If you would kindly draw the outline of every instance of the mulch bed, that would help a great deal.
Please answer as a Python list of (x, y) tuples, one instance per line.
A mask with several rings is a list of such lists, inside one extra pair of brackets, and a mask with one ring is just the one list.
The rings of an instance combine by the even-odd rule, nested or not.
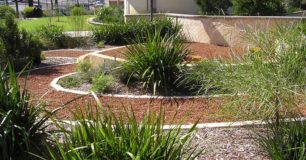
[[(220, 58), (228, 58), (232, 56), (242, 56), (244, 52), (242, 48), (232, 48), (221, 46), (214, 45), (210, 44), (200, 43), (187, 43), (185, 44), (191, 52), (191, 55), (199, 56), (203, 58), (203, 59)], [(114, 57), (122, 58), (124, 59), (125, 58), (123, 54), (121, 54), (128, 50), (126, 49), (128, 48), (119, 48), (119, 49), (102, 52), (103, 55), (106, 55)]]
[[(147, 110), (159, 112), (161, 106), (164, 107), (167, 123), (170, 123), (174, 115), (176, 115), (175, 122), (178, 122), (182, 120), (187, 124), (199, 120), (200, 123), (215, 122), (232, 121), (236, 119), (228, 117), (225, 118), (218, 116), (220, 113), (220, 109), (225, 100), (224, 98), (198, 99), (133, 99), (123, 98), (103, 97), (99, 97), (104, 107), (110, 107), (116, 112), (124, 111), (124, 109), (133, 109), (138, 120), (141, 119)], [(81, 109), (86, 109), (86, 104), (92, 103), (95, 108), (95, 102), (92, 96), (85, 96), (81, 97), (75, 94), (60, 92), (56, 91), (50, 87), (50, 84), (53, 79), (58, 77), (75, 71), (75, 65), (66, 65), (62, 66), (58, 66), (31, 71), (27, 81), (27, 88), (31, 96), (33, 101), (41, 100), (47, 104), (47, 109), (52, 110), (76, 98), (80, 98), (65, 106), (61, 111), (57, 113), (57, 118), (64, 119), (70, 119), (73, 117), (71, 112)], [(46, 57), (77, 57), (89, 52), (87, 51), (66, 51), (62, 50), (60, 51), (54, 51), (46, 53)], [(23, 84), (25, 78), (21, 78), (19, 83)], [(218, 53), (218, 49), (210, 52), (211, 53)], [(306, 115), (306, 109), (304, 109), (304, 115)], [(205, 48), (201, 48), (204, 50), (209, 50)], [(197, 45), (201, 46), (202, 44)]]

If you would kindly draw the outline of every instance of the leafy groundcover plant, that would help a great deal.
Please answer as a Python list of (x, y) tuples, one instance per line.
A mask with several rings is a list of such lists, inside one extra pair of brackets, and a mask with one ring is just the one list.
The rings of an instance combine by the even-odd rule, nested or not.
[[(74, 159), (78, 160), (89, 159), (132, 159), (136, 160), (147, 159), (194, 159), (202, 152), (188, 145), (195, 130), (196, 124), (188, 131), (184, 134), (181, 133), (180, 126), (172, 128), (168, 130), (163, 130), (164, 120), (165, 116), (162, 110), (157, 114), (148, 112), (140, 122), (137, 122), (133, 111), (116, 114), (109, 108), (105, 110), (97, 99), (98, 107), (96, 109), (92, 110), (90, 106), (83, 111), (75, 112), (75, 119), (80, 120), (73, 125), (70, 125), (70, 129), (63, 129), (64, 137), (62, 142), (57, 141), (56, 147), (49, 147), (49, 156), (53, 159)], [(98, 98), (94, 95), (96, 99)]]
[(43, 152), (47, 150), (43, 146), (43, 142), (45, 144), (48, 133), (45, 129), (47, 127), (46, 122), (49, 117), (49, 114), (43, 114), (43, 108), (40, 104), (34, 105), (30, 102), (28, 93), (25, 88), (20, 89), (18, 83), (18, 76), (14, 73), (14, 69), (10, 66), (7, 68), (0, 68), (0, 155), (1, 159), (6, 160), (17, 159), (35, 159), (30, 153), (39, 155)]
[(143, 87), (152, 91), (155, 95), (157, 91), (163, 94), (171, 94), (176, 87), (175, 83), (179, 73), (180, 73), (180, 66), (190, 52), (184, 44), (180, 37), (180, 34), (166, 34), (165, 36), (161, 36), (162, 30), (158, 27), (153, 35), (149, 31), (147, 34), (148, 39), (145, 43), (141, 43), (141, 38), (137, 38), (137, 43), (133, 45), (127, 46), (128, 51), (124, 53), (125, 57), (127, 58), (127, 62), (123, 64), (123, 68), (132, 75), (129, 77), (134, 77), (143, 83)]

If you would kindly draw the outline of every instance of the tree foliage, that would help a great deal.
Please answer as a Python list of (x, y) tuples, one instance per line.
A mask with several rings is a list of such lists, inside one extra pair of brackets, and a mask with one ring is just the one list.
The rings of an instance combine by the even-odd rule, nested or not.
[(258, 0), (234, 0), (232, 1), (233, 5), (233, 11), (235, 15), (241, 15), (256, 16), (260, 15), (261, 16), (272, 16), (281, 15), (285, 13), (286, 12), (285, 8), (285, 4), (283, 0), (264, 0), (266, 1)]
[(199, 5), (201, 14), (212, 15), (221, 15), (225, 14), (229, 7), (232, 5), (231, 1), (227, 0), (196, 0), (197, 5)]

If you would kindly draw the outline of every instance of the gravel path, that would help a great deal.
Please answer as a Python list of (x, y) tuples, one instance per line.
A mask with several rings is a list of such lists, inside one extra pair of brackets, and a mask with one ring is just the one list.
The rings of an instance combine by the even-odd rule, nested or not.
[(219, 160), (231, 160), (235, 159), (240, 160), (240, 159), (251, 160), (268, 160), (269, 158), (258, 146), (255, 141), (255, 137), (254, 128), (207, 128), (203, 129), (199, 129), (196, 135), (195, 142), (199, 144), (199, 148), (204, 149), (204, 153), (199, 156), (199, 160), (210, 160), (214, 159)]

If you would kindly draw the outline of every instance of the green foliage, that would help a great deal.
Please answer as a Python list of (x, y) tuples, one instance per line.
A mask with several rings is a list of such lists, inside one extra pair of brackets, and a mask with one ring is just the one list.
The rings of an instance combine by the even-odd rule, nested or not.
[(74, 88), (82, 86), (80, 85), (85, 81), (80, 78), (80, 77), (73, 75), (69, 76), (68, 76), (60, 79), (58, 82), (59, 85), (65, 88)]
[(291, 26), (279, 26), (278, 28), (271, 31), (264, 32), (257, 30), (251, 30), (247, 36), (250, 43), (255, 45), (259, 48), (256, 52), (252, 51), (243, 59), (244, 67), (229, 66), (225, 76), (227, 87), (231, 89), (237, 94), (241, 93), (248, 96), (234, 97), (233, 105), (238, 108), (239, 116), (255, 117), (265, 119), (270, 117), (279, 118), (279, 116), (294, 112), (297, 107), (305, 97), (306, 72), (306, 63), (305, 59), (306, 47), (306, 39), (300, 28), (300, 24), (294, 24)]
[(18, 82), (19, 74), (18, 77), (10, 65), (8, 69), (0, 67), (0, 122), (1, 120), (0, 129), (0, 153), (1, 159), (5, 160), (16, 159), (30, 159), (34, 158), (28, 153), (42, 154), (40, 153), (44, 151), (42, 146), (46, 139), (47, 133), (45, 129), (48, 126), (44, 123), (48, 120), (49, 116), (48, 114), (43, 114), (43, 108), (40, 104), (34, 105), (30, 102), (30, 98), (25, 88), (20, 89)]
[(55, 149), (50, 148), (49, 152), (52, 159), (74, 159), (78, 160), (87, 159), (132, 159), (136, 160), (145, 159), (165, 159), (169, 160), (190, 159), (194, 159), (202, 152), (197, 152), (195, 147), (190, 146), (189, 143), (195, 131), (196, 124), (189, 130), (183, 133), (182, 134), (180, 124), (176, 127), (171, 128), (166, 131), (163, 128), (165, 115), (161, 110), (159, 114), (148, 112), (141, 121), (137, 121), (133, 111), (129, 112), (115, 114), (110, 107), (107, 111), (102, 107), (100, 102), (98, 102), (98, 106), (96, 110), (89, 109), (92, 107), (86, 108), (84, 112), (79, 112), (75, 114), (75, 119), (79, 119), (79, 122), (74, 125), (71, 125), (71, 131), (64, 130), (65, 136), (63, 144), (58, 142)]
[(104, 48), (105, 46), (105, 42), (103, 41), (101, 41), (97, 43), (96, 46), (98, 48)]
[(97, 19), (102, 22), (105, 23), (124, 23), (124, 18), (123, 14), (124, 16), (123, 10), (117, 7), (104, 7), (100, 8), (97, 12)]
[(3, 19), (9, 14), (14, 15), (16, 14), (15, 11), (12, 7), (4, 5), (0, 6), (0, 18)]
[(28, 62), (33, 61), (35, 65), (40, 63), (40, 57), (42, 45), (38, 38), (24, 31), (19, 31), (16, 23), (14, 20), (14, 16), (10, 15), (9, 15), (5, 17), (5, 20), (0, 22), (0, 43), (2, 47), (0, 57), (0, 63), (2, 66), (6, 65), (9, 61), (13, 63), (16, 70), (19, 70), (23, 68)]
[(80, 6), (75, 6), (71, 8), (69, 12), (70, 16), (76, 16), (85, 15), (85, 11), (84, 7)]
[(143, 83), (143, 87), (150, 90), (154, 92), (159, 91), (165, 94), (171, 93), (175, 87), (175, 82), (180, 71), (180, 65), (184, 60), (190, 51), (184, 46), (179, 34), (167, 34), (163, 37), (161, 33), (161, 29), (157, 29), (154, 34), (148, 33), (147, 38), (148, 36), (147, 42), (143, 44), (141, 39), (142, 37), (138, 39), (137, 43), (133, 45), (127, 46), (128, 51), (124, 53), (125, 57), (127, 58), (127, 62), (123, 64), (123, 68), (131, 74), (131, 76), (135, 77)]
[(89, 72), (89, 71), (92, 67), (92, 63), (90, 61), (86, 60), (82, 61), (77, 64), (77, 71), (83, 73), (85, 73)]
[(266, 1), (258, 0), (234, 0), (232, 1), (233, 5), (233, 10), (235, 15), (241, 15), (256, 16), (260, 15), (261, 16), (273, 16), (282, 15), (286, 12), (285, 7), (284, 1), (282, 0), (264, 0)]
[(227, 0), (196, 0), (197, 5), (199, 6), (202, 14), (209, 15), (222, 15), (226, 14), (228, 8), (232, 5), (231, 1)]
[(258, 141), (259, 145), (263, 148), (263, 150), (267, 152), (269, 156), (273, 159), (282, 160), (302, 160), (306, 159), (306, 122), (299, 119), (296, 119), (292, 122), (287, 122), (283, 119), (280, 124), (277, 125), (276, 122), (267, 124), (267, 130), (263, 136), (262, 133), (258, 135)]
[(114, 79), (113, 76), (104, 74), (98, 74), (94, 76), (92, 80), (92, 86), (91, 88), (93, 91), (102, 93), (106, 90), (114, 83)]
[(145, 42), (147, 38), (147, 33), (153, 34), (155, 32), (156, 28), (161, 28), (161, 33), (160, 31), (161, 36), (165, 36), (167, 34), (178, 34), (181, 30), (181, 26), (176, 23), (173, 22), (169, 19), (159, 19), (152, 22), (151, 22), (143, 20), (137, 21), (131, 21), (125, 24), (106, 25), (94, 28), (93, 32), (93, 36), (96, 42), (104, 41), (107, 44), (123, 45), (130, 44), (134, 43), (136, 38), (142, 37), (140, 41)]
[(25, 7), (27, 8), (23, 8), (25, 9), (21, 12), (24, 17), (27, 18), (36, 18), (41, 17), (43, 16), (43, 12), (42, 9), (41, 9), (37, 7)]
[(64, 34), (63, 33), (63, 27), (58, 26), (50, 24), (48, 25), (42, 26), (41, 28), (37, 30), (38, 35), (41, 39), (45, 48), (50, 49), (63, 48), (67, 47), (67, 45), (68, 37)]
[(181, 75), (177, 81), (178, 81), (178, 87), (183, 87), (194, 93), (198, 95), (204, 95), (208, 94), (221, 93), (228, 92), (225, 88), (223, 82), (224, 84), (223, 76), (226, 71), (227, 67), (221, 64), (220, 62), (212, 60), (206, 60), (204, 61), (199, 63), (192, 67), (185, 67)]

